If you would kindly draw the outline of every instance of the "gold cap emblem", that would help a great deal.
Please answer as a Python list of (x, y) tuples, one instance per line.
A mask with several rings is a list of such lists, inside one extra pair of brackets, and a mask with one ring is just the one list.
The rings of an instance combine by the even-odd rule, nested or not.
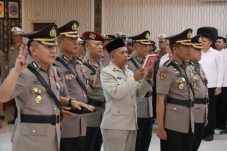
[(192, 32), (190, 32), (187, 34), (187, 38), (191, 38), (192, 36)]
[(95, 34), (91, 33), (90, 33), (89, 37), (90, 39), (95, 40), (96, 36)]
[(202, 37), (199, 37), (198, 39), (198, 43), (199, 41), (201, 44), (202, 40)]
[(72, 30), (77, 30), (77, 28), (78, 28), (76, 23), (75, 22), (72, 26)]
[(56, 27), (53, 27), (50, 32), (50, 37), (56, 37), (57, 36), (57, 32), (55, 28)]
[(145, 38), (148, 39), (150, 39), (150, 34), (148, 33), (147, 32)]

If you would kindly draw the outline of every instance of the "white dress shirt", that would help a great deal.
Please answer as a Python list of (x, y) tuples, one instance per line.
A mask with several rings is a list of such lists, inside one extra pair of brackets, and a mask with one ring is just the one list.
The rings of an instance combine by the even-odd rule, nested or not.
[(211, 88), (222, 87), (223, 81), (224, 71), (223, 58), (220, 52), (216, 50), (211, 47), (210, 48), (207, 52), (202, 51), (202, 53), (201, 60), (199, 62), (203, 68), (208, 81), (208, 88)]
[(169, 60), (169, 53), (165, 53), (160, 59), (159, 66), (160, 67), (167, 61)]
[(222, 87), (227, 87), (227, 47), (226, 49), (222, 49), (221, 52), (223, 58), (224, 70), (224, 74), (223, 83)]

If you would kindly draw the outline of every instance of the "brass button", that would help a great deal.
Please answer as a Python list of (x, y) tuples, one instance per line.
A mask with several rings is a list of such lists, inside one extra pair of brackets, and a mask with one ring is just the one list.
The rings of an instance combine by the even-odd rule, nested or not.
[(34, 129), (32, 129), (32, 133), (35, 134), (36, 132), (36, 130)]
[(177, 108), (176, 107), (173, 108), (176, 112)]
[(38, 92), (38, 88), (34, 87), (36, 88), (33, 88), (33, 92), (36, 93)]
[(60, 126), (58, 125), (60, 124), (56, 124), (56, 127)]
[(42, 92), (41, 88), (40, 90), (39, 88), (38, 93), (41, 94)]
[(58, 108), (54, 107), (54, 111), (58, 110), (56, 109)]

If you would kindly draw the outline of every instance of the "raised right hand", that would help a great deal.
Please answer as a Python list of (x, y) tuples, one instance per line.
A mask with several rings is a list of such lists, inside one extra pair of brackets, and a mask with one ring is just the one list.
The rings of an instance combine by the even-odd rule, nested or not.
[(28, 64), (26, 60), (28, 50), (27, 52), (27, 48), (21, 47), (20, 48), (19, 54), (16, 60), (15, 67), (14, 68), (16, 72), (20, 73), (23, 69), (27, 67)]
[(144, 78), (145, 70), (144, 69), (140, 69), (134, 72), (134, 78), (136, 81), (140, 80)]

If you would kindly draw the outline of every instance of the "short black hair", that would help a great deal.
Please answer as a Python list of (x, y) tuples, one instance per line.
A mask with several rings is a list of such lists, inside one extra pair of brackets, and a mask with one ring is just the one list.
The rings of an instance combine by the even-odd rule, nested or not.
[(205, 33), (203, 33), (202, 36), (202, 38), (206, 38), (210, 40), (211, 41), (213, 41), (214, 40), (211, 34)]
[(224, 42), (225, 44), (226, 42), (226, 38), (219, 36), (216, 38), (216, 42), (218, 39), (222, 39)]

